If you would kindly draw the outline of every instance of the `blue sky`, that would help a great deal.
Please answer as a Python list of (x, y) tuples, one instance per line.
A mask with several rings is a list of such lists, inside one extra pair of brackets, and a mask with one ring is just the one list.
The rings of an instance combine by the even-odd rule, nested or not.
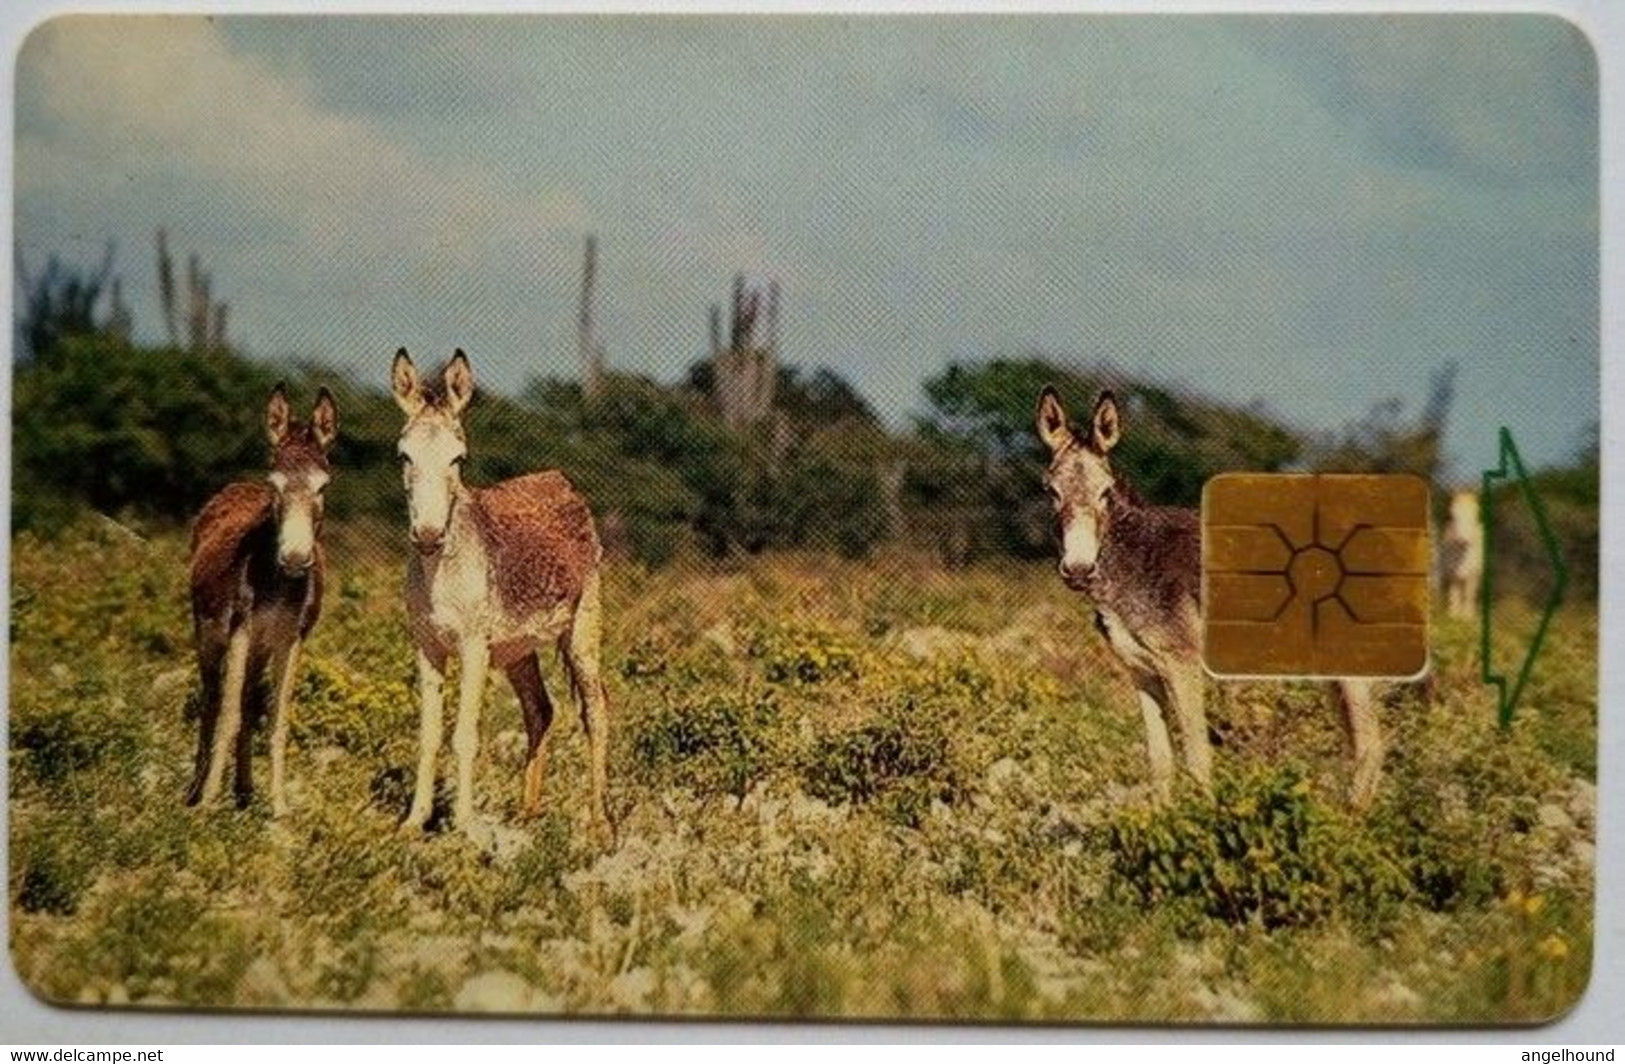
[(163, 223), (179, 251), (198, 250), (232, 305), (233, 336), (257, 358), (318, 357), (383, 383), (390, 354), (403, 343), (428, 362), (465, 346), (483, 383), (511, 390), (533, 374), (573, 375), (573, 308), (583, 233), (600, 234), (600, 325), (613, 365), (673, 381), (705, 350), (707, 305), (724, 297), (735, 269), (779, 277), (785, 289), (784, 358), (844, 373), (896, 424), (924, 405), (918, 385), (952, 360), (1040, 352), (1065, 360), (1111, 363), (1238, 401), (1259, 401), (1305, 427), (1336, 427), (1388, 396), (1414, 396), (1445, 361), (1462, 365), (1448, 446), (1461, 476), (1493, 460), (1496, 426), (1510, 424), (1534, 464), (1565, 459), (1597, 416), (1598, 362), (1596, 77), (1589, 45), (1566, 22), (1533, 16), (1283, 17), (983, 17), (63, 18), (35, 31), (18, 58), (16, 191), (18, 245), (30, 263), (54, 252), (88, 263), (114, 238), (140, 336), (158, 338), (151, 231)]

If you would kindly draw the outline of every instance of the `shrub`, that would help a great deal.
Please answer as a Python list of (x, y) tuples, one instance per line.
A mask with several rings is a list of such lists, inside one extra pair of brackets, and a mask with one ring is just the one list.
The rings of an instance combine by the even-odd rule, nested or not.
[(961, 776), (954, 763), (946, 731), (935, 718), (915, 713), (912, 699), (899, 708), (861, 726), (818, 739), (806, 756), (802, 771), (809, 793), (829, 803), (878, 804), (888, 819), (915, 828), (924, 820), (933, 800), (952, 802), (962, 794)]
[[(1507, 874), (1499, 856), (1509, 836), (1524, 833), (1535, 816), (1533, 799), (1517, 792), (1524, 784), (1515, 778), (1518, 764), (1531, 765), (1529, 758), (1504, 749), (1508, 744), (1492, 742), (1484, 749), (1470, 750), (1453, 772), (1432, 776), (1402, 776), (1392, 781), (1392, 794), (1373, 814), (1370, 827), (1382, 835), (1404, 868), (1418, 902), (1435, 911), (1451, 911), (1488, 902), (1502, 893)], [(1465, 781), (1465, 786), (1456, 783), (1454, 796), (1446, 791), (1453, 781)]]
[(569, 817), (562, 812), (553, 811), (535, 820), (532, 829), (532, 842), (516, 856), (502, 877), (497, 906), (501, 911), (512, 911), (539, 899), (558, 897), (562, 906), (568, 893), (564, 887), (564, 875), (570, 868), (574, 853), (575, 839)]
[(191, 513), (219, 487), (249, 469), (263, 468), (264, 443), (258, 422), (273, 379), (268, 369), (234, 356), (137, 349), (115, 339), (94, 336), (66, 339), (51, 356), (19, 371), (15, 384), (17, 472), (28, 503), (18, 511), (20, 520), (45, 519), (59, 511), (40, 495), (70, 497), (108, 513), (131, 507), (144, 514), (175, 516)]
[(91, 852), (78, 832), (57, 830), (48, 834), (40, 829), (21, 836), (12, 858), (13, 878), (12, 894), (23, 912), (70, 916), (77, 910), (80, 899), (93, 878), (95, 863)]
[(142, 745), (138, 727), (125, 717), (102, 710), (63, 707), (19, 715), (13, 726), (12, 748), (22, 753), (33, 776), (42, 784), (51, 785), (62, 783), (71, 775), (105, 762), (132, 764)]
[(778, 708), (770, 694), (756, 697), (717, 695), (695, 702), (665, 703), (637, 724), (633, 748), (638, 765), (653, 779), (677, 778), (700, 793), (721, 793), (743, 797), (753, 782), (761, 777), (770, 764), (773, 745), (771, 731), (778, 718)]
[(1462, 826), (1431, 823), (1426, 816), (1402, 817), (1394, 830), (1395, 852), (1419, 901), (1433, 911), (1450, 911), (1487, 902), (1502, 893), (1506, 875), (1501, 863), (1485, 853), (1483, 843), (1476, 833)]
[(1411, 890), (1404, 869), (1358, 824), (1316, 802), (1300, 768), (1290, 766), (1254, 776), (1221, 779), (1213, 800), (1193, 799), (1162, 810), (1128, 812), (1108, 826), (1114, 882), (1148, 908), (1170, 906), (1184, 910), (1184, 914), (1236, 925), (1256, 924), (1268, 928), (1314, 924), (1341, 910), (1359, 918), (1385, 918)]
[(839, 443), (844, 431), (830, 439), (816, 438), (806, 442), (774, 480), (770, 494), (774, 543), (834, 551), (847, 558), (863, 558), (887, 536), (885, 497), (877, 471), (881, 458), (871, 454), (842, 454)]
[(940, 654), (924, 662), (908, 663), (893, 670), (900, 688), (910, 696), (928, 704), (952, 703), (985, 706), (1001, 693), (998, 679), (985, 662), (974, 654), (962, 651), (956, 654)]
[(814, 685), (839, 680), (857, 679), (860, 671), (857, 649), (841, 635), (825, 627), (780, 625), (763, 630), (751, 641), (750, 654), (762, 662), (765, 679), (771, 683), (797, 686)]

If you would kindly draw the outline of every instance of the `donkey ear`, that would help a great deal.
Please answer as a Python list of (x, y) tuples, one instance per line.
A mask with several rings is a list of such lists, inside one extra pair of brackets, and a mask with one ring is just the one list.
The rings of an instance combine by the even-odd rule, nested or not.
[(1041, 394), (1036, 413), (1036, 426), (1039, 437), (1052, 453), (1060, 451), (1072, 440), (1072, 433), (1058, 392), (1053, 385), (1047, 385)]
[(448, 412), (455, 416), (461, 413), (472, 398), (474, 390), (474, 379), (469, 361), (463, 350), (458, 348), (443, 372), (443, 379)]
[(287, 397), (285, 384), (279, 381), (272, 391), (266, 409), (266, 429), (269, 442), (274, 446), (280, 445), (288, 434), (291, 416), (291, 412)]
[(409, 417), (418, 413), (424, 404), (419, 377), (406, 350), (403, 346), (397, 351), (392, 366), (392, 390), (396, 402)]
[(1101, 454), (1105, 454), (1115, 447), (1121, 437), (1121, 418), (1114, 394), (1108, 390), (1102, 392), (1097, 401), (1092, 419), (1092, 444)]
[(323, 451), (328, 450), (336, 439), (337, 433), (337, 415), (336, 404), (330, 392), (325, 386), (319, 389), (318, 397), (311, 418), (311, 429), (314, 440)]

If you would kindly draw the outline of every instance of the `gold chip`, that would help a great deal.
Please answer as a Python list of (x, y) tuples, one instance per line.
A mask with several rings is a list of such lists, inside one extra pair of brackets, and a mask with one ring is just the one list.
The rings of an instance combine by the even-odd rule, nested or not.
[(1426, 665), (1430, 546), (1426, 484), (1416, 476), (1336, 474), (1225, 474), (1209, 480), (1204, 491), (1202, 518), (1204, 658), (1210, 672), (1226, 676), (1415, 677)]

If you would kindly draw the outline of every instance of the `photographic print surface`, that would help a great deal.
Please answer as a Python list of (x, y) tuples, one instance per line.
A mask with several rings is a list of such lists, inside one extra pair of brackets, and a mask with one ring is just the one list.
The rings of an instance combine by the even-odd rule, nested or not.
[[(1581, 998), (1591, 969), (1596, 827), (1599, 396), (1597, 72), (1589, 43), (1570, 23), (1537, 16), (62, 16), (23, 42), (16, 77), (8, 832), (11, 960), (26, 986), (59, 1006), (1092, 1023), (1521, 1025), (1556, 1018)], [(1292, 484), (1348, 484), (1367, 494), (1295, 508)], [(1204, 494), (1227, 482), (1225, 522), (1203, 521)]]

